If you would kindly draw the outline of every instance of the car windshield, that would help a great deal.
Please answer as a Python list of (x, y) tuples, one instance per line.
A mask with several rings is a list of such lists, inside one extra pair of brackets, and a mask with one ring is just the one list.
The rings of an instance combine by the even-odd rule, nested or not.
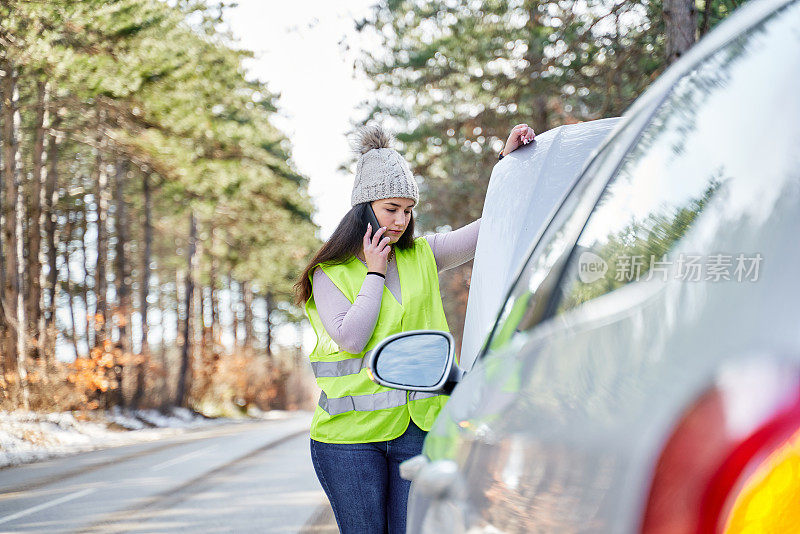
[[(791, 125), (800, 115), (800, 82), (796, 67), (800, 52), (800, 11), (796, 2), (718, 50), (678, 81), (631, 149), (624, 130), (638, 128), (636, 117), (607, 145), (583, 177), (581, 186), (568, 198), (521, 273), (483, 352), (506, 348), (512, 353), (528, 340), (528, 333), (552, 312), (561, 313), (633, 281), (646, 279), (655, 266), (659, 275), (664, 266), (658, 263), (677, 246), (709, 204), (724, 193), (728, 209), (757, 197), (773, 197), (780, 188), (773, 180), (786, 180), (798, 167), (798, 130)], [(579, 277), (581, 254), (587, 252), (605, 269), (589, 283)], [(609, 176), (613, 176), (586, 224), (591, 209), (584, 211), (580, 204), (597, 200), (596, 184)], [(619, 161), (620, 144), (627, 152), (617, 172), (608, 167)], [(754, 251), (730, 251), (731, 274), (735, 265), (735, 253), (750, 253)], [(571, 249), (580, 233), (574, 253), (567, 255)], [(738, 184), (734, 191), (730, 188), (733, 180)]]
[[(685, 75), (675, 86), (605, 190), (579, 238), (554, 298), (556, 315), (634, 282), (756, 282), (765, 259), (755, 250), (688, 250), (680, 245), (704, 220), (707, 235), (723, 221), (730, 226), (747, 210), (754, 210), (758, 200), (770, 207), (791, 176), (797, 177), (800, 105), (800, 72), (786, 66), (800, 61), (800, 9), (795, 6), (740, 36)], [(750, 230), (758, 228), (758, 216), (744, 226)]]

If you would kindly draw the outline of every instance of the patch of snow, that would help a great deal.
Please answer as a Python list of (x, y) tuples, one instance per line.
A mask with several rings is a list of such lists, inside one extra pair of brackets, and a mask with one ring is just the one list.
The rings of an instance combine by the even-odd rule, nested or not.
[(248, 411), (248, 415), (254, 416), (263, 419), (271, 420), (284, 419), (290, 416), (293, 412), (282, 410), (273, 410), (266, 412), (261, 411), (256, 408), (257, 412), (255, 412), (252, 408)]
[[(50, 458), (109, 447), (156, 440), (198, 428), (243, 421), (242, 419), (220, 418), (209, 419), (184, 408), (172, 408), (166, 415), (156, 410), (123, 410), (115, 407), (107, 412), (97, 411), (78, 418), (71, 412), (41, 413), (19, 411), (7, 412), (0, 411), (0, 468), (44, 460)], [(249, 414), (250, 418), (267, 419), (278, 419), (286, 417), (289, 412), (278, 411), (262, 412)]]

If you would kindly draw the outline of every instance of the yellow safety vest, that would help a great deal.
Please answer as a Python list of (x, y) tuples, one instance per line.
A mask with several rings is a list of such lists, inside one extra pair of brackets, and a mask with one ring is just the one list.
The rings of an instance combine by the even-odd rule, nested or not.
[[(435, 257), (426, 239), (418, 238), (410, 249), (394, 248), (403, 302), (399, 303), (388, 288), (384, 286), (379, 315), (372, 335), (361, 353), (353, 354), (340, 349), (324, 329), (312, 295), (306, 303), (305, 312), (317, 335), (317, 343), (309, 357), (317, 382), (322, 392), (311, 423), (311, 439), (329, 443), (360, 443), (390, 440), (402, 435), (411, 420), (423, 430), (428, 431), (437, 415), (448, 399), (446, 395), (406, 391), (381, 386), (373, 382), (367, 374), (365, 354), (390, 335), (409, 330), (426, 329), (449, 331), (441, 299)], [(337, 287), (350, 301), (354, 302), (366, 276), (367, 267), (354, 257), (341, 264), (320, 264), (319, 266)]]

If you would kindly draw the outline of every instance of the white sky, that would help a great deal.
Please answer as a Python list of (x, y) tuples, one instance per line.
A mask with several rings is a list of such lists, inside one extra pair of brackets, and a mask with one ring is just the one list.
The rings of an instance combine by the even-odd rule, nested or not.
[(296, 169), (310, 179), (310, 192), (318, 209), (314, 219), (321, 227), (321, 239), (327, 239), (343, 215), (350, 209), (351, 175), (337, 171), (337, 167), (349, 159), (351, 151), (346, 134), (350, 129), (351, 120), (361, 120), (364, 116), (355, 110), (359, 102), (366, 99), (369, 81), (354, 78), (353, 63), (356, 51), (351, 50), (345, 54), (339, 43), (345, 35), (356, 35), (353, 22), (357, 17), (366, 15), (375, 0), (350, 0), (346, 2), (307, 0), (299, 4), (259, 0), (238, 0), (238, 7), (226, 9), (225, 19), (241, 47), (254, 51), (257, 57), (246, 65), (250, 74), (266, 82), (271, 91), (282, 94), (277, 103), (280, 112), (273, 123), (286, 134), (292, 143), (292, 161)]
[[(273, 124), (287, 135), (292, 145), (292, 164), (296, 170), (310, 179), (309, 190), (316, 208), (313, 220), (321, 226), (320, 238), (324, 240), (329, 237), (342, 217), (349, 210), (353, 176), (336, 170), (349, 159), (352, 151), (347, 137), (352, 121), (362, 121), (363, 113), (356, 110), (359, 103), (367, 98), (370, 84), (367, 80), (355, 77), (354, 60), (358, 51), (354, 49), (345, 52), (339, 43), (345, 35), (357, 36), (353, 21), (368, 14), (375, 0), (350, 0), (346, 2), (307, 0), (299, 4), (260, 0), (238, 0), (238, 7), (226, 9), (225, 19), (241, 47), (253, 51), (256, 57), (245, 65), (249, 73), (267, 83), (270, 90), (281, 95), (277, 102), (278, 112)], [(293, 328), (279, 328), (276, 332), (277, 342), (290, 345), (298, 334)], [(313, 330), (304, 327), (302, 342), (304, 355), (313, 348), (315, 341)]]

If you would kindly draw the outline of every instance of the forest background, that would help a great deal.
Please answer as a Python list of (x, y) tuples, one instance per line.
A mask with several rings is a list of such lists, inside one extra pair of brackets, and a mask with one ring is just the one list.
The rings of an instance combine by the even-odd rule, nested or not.
[[(300, 345), (278, 345), (273, 332), (278, 325), (304, 326), (303, 310), (293, 304), (292, 284), (321, 242), (307, 179), (291, 165), (292, 141), (275, 126), (277, 97), (264, 81), (248, 76), (244, 65), (253, 53), (240, 49), (224, 22), (230, 3), (205, 0), (0, 1), (0, 367), (0, 409), (61, 410), (184, 406), (213, 416), (237, 410), (312, 407), (316, 392)], [(539, 133), (562, 124), (619, 115), (664, 69), (739, 5), (733, 0), (594, 1), (461, 1), (388, 0), (377, 3), (366, 18), (352, 21), (356, 30), (377, 37), (378, 49), (358, 50), (356, 67), (375, 87), (351, 123), (384, 122), (394, 133), (419, 182), (423, 201), (415, 212), (420, 233), (455, 229), (479, 217), (491, 170), (512, 126), (525, 121)], [(440, 274), (447, 319), (460, 345), (472, 263)], [(355, 157), (342, 162), (342, 171), (354, 170)]]

